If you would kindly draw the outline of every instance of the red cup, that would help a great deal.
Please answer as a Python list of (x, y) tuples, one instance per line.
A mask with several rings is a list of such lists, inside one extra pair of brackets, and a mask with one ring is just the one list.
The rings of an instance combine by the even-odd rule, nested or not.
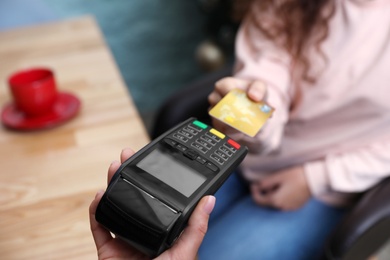
[(51, 112), (58, 95), (53, 72), (49, 69), (41, 68), (34, 68), (18, 72), (10, 76), (9, 80), (9, 84), (12, 95), (17, 108), (21, 111), (24, 112), (27, 117), (38, 117)]

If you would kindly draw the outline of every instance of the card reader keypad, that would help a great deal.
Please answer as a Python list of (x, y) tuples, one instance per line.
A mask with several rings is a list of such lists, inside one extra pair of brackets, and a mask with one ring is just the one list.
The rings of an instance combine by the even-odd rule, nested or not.
[(186, 143), (188, 142), (189, 138), (186, 137), (176, 133), (174, 135), (175, 138), (182, 141)]
[[(170, 139), (166, 139), (166, 142), (180, 150), (183, 151), (185, 156), (202, 164), (214, 171), (218, 171), (218, 167), (215, 164), (223, 166), (233, 156), (240, 147), (238, 143), (218, 131), (199, 121), (196, 120), (178, 130), (171, 135), (180, 142), (176, 142)], [(182, 141), (186, 146), (180, 144)], [(192, 149), (188, 149), (190, 145)]]

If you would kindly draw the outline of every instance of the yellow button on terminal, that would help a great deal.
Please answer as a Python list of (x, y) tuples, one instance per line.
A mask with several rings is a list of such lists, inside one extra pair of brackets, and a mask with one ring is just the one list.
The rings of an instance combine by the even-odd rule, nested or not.
[(225, 135), (213, 128), (211, 130), (210, 128), (210, 132), (220, 138), (223, 139), (225, 138)]

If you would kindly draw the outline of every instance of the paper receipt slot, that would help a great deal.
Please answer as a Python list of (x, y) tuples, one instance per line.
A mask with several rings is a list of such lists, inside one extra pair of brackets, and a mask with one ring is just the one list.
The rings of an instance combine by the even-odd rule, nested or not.
[(244, 158), (248, 149), (232, 139), (194, 118), (190, 118), (154, 140), (122, 164), (112, 179), (98, 206), (96, 214), (96, 220), (117, 236), (151, 257), (155, 257), (171, 246), (185, 227), (192, 212), (201, 198), (206, 195), (214, 194), (232, 172)]

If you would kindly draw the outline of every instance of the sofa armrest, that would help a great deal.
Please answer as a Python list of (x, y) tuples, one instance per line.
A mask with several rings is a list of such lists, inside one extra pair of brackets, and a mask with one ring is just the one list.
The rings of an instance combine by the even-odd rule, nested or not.
[(335, 230), (325, 248), (325, 259), (332, 259), (353, 260), (366, 259), (377, 252), (380, 247), (385, 244), (390, 237), (390, 178), (387, 178), (370, 190), (366, 192), (351, 211), (346, 216)]

